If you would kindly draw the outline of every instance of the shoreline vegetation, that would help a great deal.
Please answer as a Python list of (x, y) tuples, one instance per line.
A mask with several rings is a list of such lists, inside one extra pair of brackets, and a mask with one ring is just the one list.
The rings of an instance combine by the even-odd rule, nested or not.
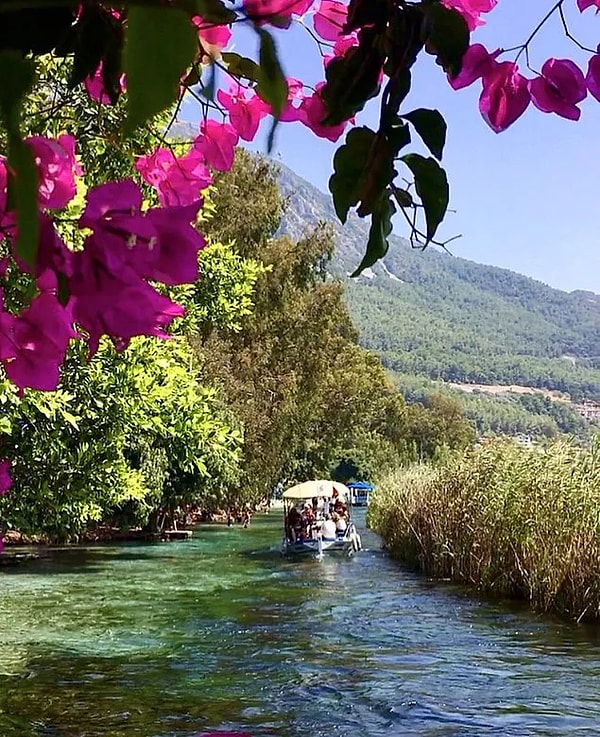
[(557, 614), (579, 622), (600, 620), (600, 445), (587, 451), (567, 441), (556, 442), (545, 448), (527, 448), (507, 440), (498, 440), (452, 455), (441, 464), (414, 466), (388, 474), (379, 484), (368, 511), (368, 525), (381, 536), (392, 557), (415, 566), (425, 575), (467, 585), (492, 598), (525, 600), (536, 612)]
[[(127, 528), (106, 524), (85, 530), (66, 539), (56, 539), (46, 534), (29, 534), (16, 530), (10, 530), (5, 533), (3, 540), (4, 548), (40, 547), (49, 548), (75, 547), (79, 545), (115, 543), (165, 541), (179, 539), (172, 536), (173, 532), (190, 532), (207, 525), (221, 525), (231, 527), (248, 527), (253, 515), (270, 513), (270, 505), (262, 504), (251, 510), (247, 523), (242, 512), (222, 510), (211, 512), (201, 511), (189, 514), (189, 519), (159, 531), (138, 526)], [(3, 563), (3, 557), (0, 553), (0, 567)]]

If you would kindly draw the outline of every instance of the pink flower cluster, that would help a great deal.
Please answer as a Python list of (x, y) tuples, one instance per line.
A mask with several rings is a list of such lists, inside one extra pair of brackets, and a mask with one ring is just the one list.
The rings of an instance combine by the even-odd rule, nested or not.
[(470, 30), (473, 30), (479, 26), (485, 24), (480, 15), (490, 12), (497, 5), (497, 0), (444, 0), (444, 5), (459, 11), (466, 20)]
[[(0, 306), (0, 360), (9, 379), (18, 387), (51, 390), (58, 385), (60, 367), (71, 339), (85, 335), (93, 354), (102, 334), (110, 336), (118, 349), (124, 349), (134, 335), (167, 337), (166, 328), (184, 310), (153, 287), (151, 281), (172, 285), (194, 281), (198, 276), (197, 254), (206, 242), (193, 226), (202, 201), (197, 189), (194, 202), (175, 202), (166, 197), (165, 207), (142, 211), (142, 190), (131, 180), (104, 184), (89, 191), (86, 206), (77, 226), (87, 232), (80, 250), (69, 249), (56, 230), (50, 211), (64, 208), (76, 196), (76, 175), (82, 174), (75, 157), (75, 140), (69, 135), (55, 140), (36, 137), (26, 140), (34, 153), (39, 175), (39, 213), (40, 235), (36, 264), (32, 268), (13, 253), (17, 265), (35, 279), (36, 293), (28, 306), (17, 315)], [(0, 198), (4, 204), (0, 220), (4, 235), (11, 241), (15, 233), (14, 216), (7, 210), (6, 165), (2, 160)], [(59, 284), (67, 284), (69, 297), (66, 301), (59, 299)]]
[[(524, 113), (531, 103), (540, 111), (554, 114), (567, 119), (577, 121), (581, 115), (579, 104), (590, 94), (600, 102), (600, 45), (595, 54), (590, 57), (586, 74), (570, 59), (549, 58), (543, 65), (539, 74), (531, 80), (522, 75), (515, 61), (498, 61), (503, 52), (500, 48), (490, 54), (482, 44), (475, 43), (471, 46), (464, 57), (462, 70), (458, 76), (449, 79), (451, 86), (457, 90), (470, 85), (481, 78), (482, 90), (479, 101), (479, 108), (483, 118), (495, 132), (504, 131)], [(445, 4), (462, 12), (471, 29), (480, 24), (479, 15), (493, 9), (498, 0), (444, 0)], [(600, 0), (577, 0), (577, 6), (581, 12), (592, 6), (600, 11)]]
[(504, 131), (522, 115), (531, 103), (542, 112), (555, 114), (571, 120), (578, 120), (582, 114), (578, 104), (585, 99), (589, 91), (596, 99), (600, 100), (600, 54), (590, 57), (587, 75), (571, 60), (551, 58), (545, 62), (539, 75), (531, 80), (526, 78), (520, 73), (517, 63), (509, 61), (498, 61), (500, 49), (490, 54), (482, 44), (473, 44), (464, 57), (462, 70), (458, 76), (449, 79), (451, 86), (457, 90), (470, 85), (478, 80), (482, 79), (482, 91), (479, 102), (480, 111), (484, 119), (495, 132)]

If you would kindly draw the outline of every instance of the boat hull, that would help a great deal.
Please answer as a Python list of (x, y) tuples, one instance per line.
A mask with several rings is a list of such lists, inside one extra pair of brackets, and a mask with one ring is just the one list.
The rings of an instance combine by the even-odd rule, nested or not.
[(351, 542), (346, 540), (332, 541), (323, 541), (320, 546), (318, 540), (311, 540), (296, 542), (292, 542), (288, 540), (284, 540), (282, 547), (282, 553), (287, 556), (299, 557), (308, 556), (320, 556), (326, 554), (339, 554), (352, 555), (355, 551)]
[(319, 538), (293, 542), (285, 537), (282, 544), (282, 554), (286, 556), (295, 557), (321, 557), (334, 554), (350, 556), (359, 551), (362, 547), (360, 536), (353, 524), (344, 537), (339, 537), (334, 540)]

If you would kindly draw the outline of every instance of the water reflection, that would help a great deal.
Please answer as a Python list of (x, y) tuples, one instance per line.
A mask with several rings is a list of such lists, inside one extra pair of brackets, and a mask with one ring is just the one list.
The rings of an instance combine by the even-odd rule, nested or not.
[(599, 734), (594, 682), (600, 671), (600, 641), (595, 630), (531, 616), (520, 606), (499, 607), (483, 601), (473, 601), (459, 589), (429, 584), (385, 558), (371, 533), (362, 535), (367, 551), (353, 559), (292, 562), (279, 557), (280, 523), (276, 516), (256, 520), (250, 529), (218, 527), (203, 529), (193, 542), (63, 551), (0, 572), (0, 735), (7, 737), (185, 737), (207, 729), (244, 729), (257, 736), (392, 735), (446, 736)]

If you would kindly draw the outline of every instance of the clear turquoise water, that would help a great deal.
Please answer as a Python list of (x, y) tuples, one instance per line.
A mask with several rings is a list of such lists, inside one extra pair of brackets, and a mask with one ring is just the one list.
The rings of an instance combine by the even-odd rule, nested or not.
[(47, 557), (0, 570), (0, 737), (188, 737), (211, 729), (243, 729), (257, 736), (457, 736), (600, 735), (600, 640), (595, 630), (535, 617), (525, 611), (473, 600), (460, 590), (426, 582), (385, 557), (374, 534), (362, 534), (367, 550), (355, 558), (293, 564), (279, 558), (280, 522), (276, 515), (255, 520), (250, 528), (202, 527), (192, 542), (134, 546), (110, 546), (52, 551)]

